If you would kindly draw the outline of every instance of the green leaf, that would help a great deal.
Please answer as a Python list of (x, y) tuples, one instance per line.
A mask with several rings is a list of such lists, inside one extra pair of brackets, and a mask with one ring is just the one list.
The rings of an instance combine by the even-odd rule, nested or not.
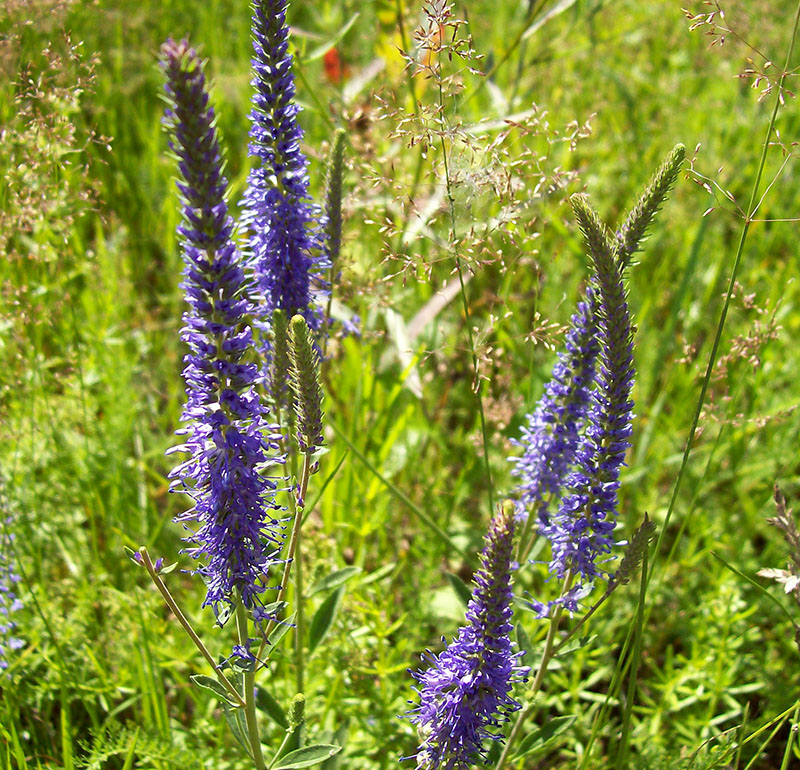
[(323, 640), (329, 631), (331, 626), (335, 619), (344, 591), (343, 585), (329, 595), (321, 605), (315, 614), (312, 620), (309, 633), (309, 655), (313, 652)]
[(296, 613), (293, 613), (292, 615), (279, 623), (270, 635), (268, 641), (268, 658), (276, 648), (277, 649), (283, 639), (293, 627), (292, 624)]
[(204, 675), (190, 675), (190, 681), (199, 687), (213, 692), (224, 704), (235, 705), (230, 694), (226, 689), (217, 679)]
[[(344, 747), (347, 740), (349, 729), (349, 719), (345, 719), (333, 735), (332, 739), (336, 745)], [(321, 770), (338, 770), (342, 757), (341, 753), (326, 760), (323, 764)]]
[(289, 722), (284, 710), (267, 689), (259, 685), (256, 692), (256, 708), (271, 717), (279, 726), (285, 730), (289, 728)]
[(223, 702), (223, 707), (226, 720), (234, 736), (237, 740), (247, 752), (248, 756), (252, 757), (251, 751), (247, 737), (247, 729), (245, 720), (245, 716), (242, 709), (235, 709)]
[(461, 578), (454, 574), (447, 572), (446, 576), (451, 585), (458, 597), (465, 606), (467, 606), (472, 596), (472, 592), (468, 586), (464, 582)]
[(304, 747), (295, 751), (291, 752), (279, 760), (278, 764), (273, 770), (293, 770), (297, 768), (302, 768), (309, 767), (324, 761), (338, 753), (342, 747), (330, 744), (319, 744)]
[(579, 649), (589, 646), (597, 637), (597, 635), (587, 635), (579, 637), (577, 640), (572, 640), (563, 648), (558, 650), (558, 652), (554, 654), (554, 657), (560, 657), (565, 656)]
[(364, 586), (370, 583), (382, 580), (390, 574), (397, 566), (395, 562), (391, 562), (384, 565), (378, 569), (364, 577), (360, 582), (360, 586)]
[(541, 750), (554, 740), (557, 736), (567, 730), (575, 720), (576, 716), (563, 716), (553, 718), (540, 727), (536, 729), (525, 738), (520, 745), (515, 756), (515, 760)]
[(278, 601), (266, 605), (260, 610), (264, 615), (270, 617), (277, 617), (280, 613), (289, 603), (285, 601)]
[(318, 593), (326, 592), (343, 584), (362, 571), (361, 567), (353, 566), (349, 566), (330, 573), (315, 584), (311, 589), (308, 595), (311, 596)]
[(175, 570), (178, 566), (178, 562), (174, 562), (158, 571), (158, 574), (165, 575), (169, 574)]
[(302, 60), (304, 64), (315, 60), (321, 58), (342, 39), (354, 24), (360, 15), (357, 11), (334, 36), (324, 43), (313, 50)]

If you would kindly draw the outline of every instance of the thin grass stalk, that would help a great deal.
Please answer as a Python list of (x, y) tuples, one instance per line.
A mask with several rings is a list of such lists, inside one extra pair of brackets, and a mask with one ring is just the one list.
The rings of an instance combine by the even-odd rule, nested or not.
[(475, 557), (453, 541), (441, 527), (394, 484), (384, 476), (356, 446), (332, 418), (328, 417), (327, 422), (339, 438), (343, 440), (354, 454), (385, 486), (395, 497), (406, 505), (412, 513), (446, 544), (451, 550), (465, 558), (469, 563), (473, 563)]
[[(494, 515), (494, 498), (493, 485), (489, 457), (489, 443), (482, 397), (483, 383), (479, 375), (479, 365), (472, 328), (472, 321), (467, 298), (461, 261), (458, 250), (458, 244), (456, 235), (455, 202), (453, 197), (446, 144), (443, 134), (440, 139), (445, 174), (446, 188), (450, 218), (454, 258), (459, 281), (460, 292), (473, 367), (474, 384), (476, 399), (479, 411), (484, 459), (488, 490), (490, 517)], [(444, 97), (441, 78), (438, 85), (440, 116), (444, 121)]]
[(508, 61), (522, 43), (525, 34), (537, 12), (541, 9), (544, 1), (540, 4), (537, 0), (533, 0), (529, 5), (528, 11), (522, 25), (521, 29), (511, 44), (498, 59), (489, 71), (484, 76), (474, 90), (464, 97), (463, 103), (468, 103), (486, 87), (486, 83), (495, 77), (500, 68)]
[[(663, 524), (653, 551), (653, 564), (648, 576), (648, 583), (655, 571), (664, 536), (676, 504), (688, 463), (714, 366), (716, 362), (721, 339), (746, 241), (759, 198), (759, 191), (771, 138), (781, 103), (783, 87), (796, 42), (800, 17), (800, 2), (797, 3), (792, 31), (783, 70), (780, 76), (772, 112), (762, 147), (758, 168), (751, 192), (746, 215), (735, 254), (729, 282), (697, 403), (676, 479)], [(598, 733), (598, 729), (616, 683), (620, 681), (621, 666), (627, 668), (629, 664), (626, 657), (633, 631), (630, 627), (616, 667), (609, 694), (594, 723), (591, 736), (585, 750), (580, 768), (584, 767)]]
[(789, 712), (794, 708), (796, 712), (797, 706), (795, 705), (782, 714), (780, 719), (777, 723), (772, 731), (758, 748), (751, 759), (743, 769), (744, 770), (750, 770), (758, 759), (761, 758), (766, 748), (772, 741), (789, 718)]
[(662, 527), (654, 550), (652, 575), (655, 569), (663, 538), (673, 512), (685, 473), (714, 366), (716, 362), (722, 335), (733, 293), (739, 268), (748, 234), (759, 199), (759, 191), (771, 138), (773, 133), (778, 112), (782, 102), (783, 85), (788, 74), (791, 59), (794, 51), (800, 19), (800, 2), (797, 3), (792, 32), (783, 69), (778, 81), (773, 108), (762, 148), (756, 176), (752, 187), (746, 215), (740, 235), (722, 310), (720, 315), (694, 415), (685, 447), (681, 463)]
[(788, 770), (789, 762), (793, 752), (793, 746), (797, 732), (797, 723), (798, 709), (800, 705), (796, 706), (792, 717), (793, 727), (789, 732), (789, 737), (787, 741), (782, 761), (780, 770)]

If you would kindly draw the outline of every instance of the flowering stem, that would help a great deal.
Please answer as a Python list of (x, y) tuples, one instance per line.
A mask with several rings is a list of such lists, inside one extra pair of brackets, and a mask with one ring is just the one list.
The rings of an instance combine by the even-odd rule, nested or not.
[(594, 614), (607, 600), (613, 593), (620, 584), (611, 582), (608, 586), (603, 594), (585, 614), (581, 618), (578, 622), (560, 641), (553, 651), (553, 655), (557, 654), (578, 632)]
[(290, 739), (295, 733), (295, 730), (287, 730), (280, 745), (275, 753), (273, 758), (268, 766), (267, 770), (271, 770), (277, 761), (282, 755), (284, 750)]
[[(555, 639), (563, 609), (563, 604), (559, 604), (551, 617), (542, 658), (529, 694), (530, 699), (528, 704), (519, 714), (496, 765), (494, 770), (502, 770), (509, 758), (512, 747), (519, 735), (523, 725), (527, 718), (535, 709), (535, 702), (536, 696), (541, 688), (547, 668), (556, 651)], [(568, 571), (565, 577), (563, 590), (561, 595), (563, 596), (569, 591), (572, 581), (572, 572)]]
[(140, 551), (145, 569), (164, 599), (166, 603), (195, 645), (214, 671), (218, 679), (238, 705), (244, 709), (246, 703), (230, 681), (219, 668), (216, 664), (213, 657), (194, 630), (186, 617), (171, 595), (165, 584), (156, 571), (147, 551), (143, 546)]
[[(245, 703), (245, 717), (249, 741), (255, 764), (256, 770), (266, 770), (259, 737), (255, 704), (255, 667), (251, 670), (243, 673), (243, 695)], [(241, 598), (237, 600), (236, 613), (236, 621), (239, 638), (239, 644), (246, 649), (249, 640), (247, 614)]]
[(517, 559), (520, 563), (524, 563), (528, 558), (536, 540), (536, 531), (530, 531), (533, 529), (534, 519), (538, 519), (538, 512), (534, 511), (529, 511), (519, 542), (519, 554)]

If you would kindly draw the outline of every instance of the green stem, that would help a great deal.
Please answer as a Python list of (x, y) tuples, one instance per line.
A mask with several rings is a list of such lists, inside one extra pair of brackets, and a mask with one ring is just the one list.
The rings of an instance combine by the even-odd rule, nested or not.
[(290, 739), (294, 734), (297, 730), (287, 730), (284, 735), (283, 739), (280, 745), (269, 764), (267, 770), (271, 770), (279, 758), (281, 757), (284, 750)]
[[(243, 696), (245, 703), (245, 717), (249, 741), (255, 764), (256, 770), (266, 770), (259, 737), (255, 700), (255, 667), (253, 670), (244, 672), (243, 677)], [(241, 599), (237, 600), (236, 621), (240, 645), (246, 648), (249, 639), (247, 614), (243, 603)]]
[(639, 602), (637, 612), (632, 664), (629, 676), (623, 719), (622, 735), (619, 743), (615, 766), (616, 770), (620, 770), (626, 766), (631, 720), (636, 691), (637, 678), (641, 657), (644, 611), (648, 578), (648, 553), (645, 549), (641, 566), (641, 576)]
[(306, 490), (303, 489), (303, 481), (301, 484), (300, 499), (303, 503), (297, 505), (295, 515), (299, 522), (296, 531), (296, 539), (294, 563), (295, 599), (297, 617), (296, 622), (295, 647), (296, 679), (296, 689), (298, 693), (304, 692), (304, 605), (303, 582), (303, 570), (301, 550), (301, 535), (304, 507), (305, 494), (307, 490), (308, 479), (310, 464), (310, 455), (305, 455), (303, 474)]
[(581, 618), (578, 622), (561, 640), (552, 653), (555, 657), (564, 647), (581, 629), (585, 624), (606, 601), (620, 584), (611, 582), (608, 586), (603, 594), (595, 603)]
[(186, 617), (170, 593), (166, 585), (157, 573), (146, 548), (142, 547), (140, 551), (142, 562), (148, 574), (168, 606), (202, 655), (214, 671), (219, 681), (240, 707), (245, 707), (246, 703), (230, 681), (216, 664), (213, 657), (194, 630)]
[[(509, 759), (512, 747), (518, 738), (525, 721), (536, 708), (536, 696), (541, 689), (548, 666), (556, 651), (555, 639), (560, 619), (563, 612), (563, 605), (559, 604), (551, 617), (542, 658), (529, 694), (530, 701), (520, 713), (504, 746), (494, 770), (502, 770)], [(565, 578), (561, 597), (566, 594), (572, 584), (572, 575), (569, 570)]]

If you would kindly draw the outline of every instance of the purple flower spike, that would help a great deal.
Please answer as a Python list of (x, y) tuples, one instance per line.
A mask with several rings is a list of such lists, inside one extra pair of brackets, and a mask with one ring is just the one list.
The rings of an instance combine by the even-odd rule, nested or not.
[(512, 593), (510, 572), (515, 521), (513, 504), (506, 504), (491, 522), (481, 557), (481, 566), (475, 576), (475, 586), (467, 611), (467, 625), (461, 628), (452, 643), (438, 656), (428, 651), (421, 658), (431, 665), (426, 671), (410, 672), (419, 682), (420, 705), (410, 713), (410, 720), (417, 724), (421, 742), (416, 758), (418, 768), (426, 770), (465, 770), (477, 762), (486, 759), (488, 751), (484, 741), (503, 739), (497, 730), (521, 705), (509, 695), (515, 682), (524, 681), (528, 668), (517, 665), (520, 652), (514, 652), (511, 640)]
[(249, 176), (244, 202), (246, 211), (243, 222), (249, 230), (253, 269), (263, 301), (261, 316), (268, 325), (275, 309), (282, 309), (288, 317), (301, 313), (314, 331), (320, 327), (321, 315), (313, 303), (312, 280), (324, 288), (321, 273), (330, 266), (321, 249), (316, 209), (310, 202), (308, 191), (307, 161), (300, 148), (303, 132), (297, 121), (298, 107), (294, 102), (295, 90), (286, 21), (287, 0), (254, 0), (252, 21), (254, 85), (250, 153), (259, 159)]
[(595, 321), (596, 303), (594, 291), (589, 288), (583, 301), (579, 302), (565, 341), (565, 352), (560, 353), (544, 392), (533, 413), (529, 414), (520, 440), (512, 440), (512, 444), (523, 448), (523, 456), (509, 458), (515, 465), (512, 474), (521, 478), (517, 490), (524, 518), (532, 508), (536, 511), (541, 528), (550, 524), (549, 498), (561, 492), (568, 471), (574, 461), (579, 441), (579, 435), (585, 421), (590, 401), (599, 346), (595, 334)]
[(187, 453), (190, 458), (171, 471), (172, 489), (185, 492), (195, 502), (192, 508), (175, 518), (190, 529), (188, 554), (206, 562), (197, 568), (208, 588), (204, 606), (211, 605), (216, 612), (241, 598), (246, 608), (259, 610), (268, 568), (275, 563), (283, 535), (280, 522), (273, 517), (275, 484), (258, 471), (268, 462), (276, 462), (270, 428), (256, 392), (257, 366), (245, 359), (253, 341), (248, 319), (254, 309), (247, 297), (245, 277), (240, 257), (232, 239), (233, 224), (225, 201), (226, 181), (201, 61), (187, 42), (168, 41), (162, 46), (162, 67), (166, 76), (166, 91), (170, 104), (164, 119), (172, 134), (170, 146), (178, 158), (182, 179), (178, 184), (183, 206), (183, 222), (178, 229), (185, 263), (183, 284), (188, 305), (181, 336), (189, 348), (184, 367), (187, 402), (181, 418), (189, 424), (177, 433), (187, 436), (185, 442), (169, 451)]
[(545, 532), (552, 543), (551, 570), (562, 578), (569, 569), (581, 580), (591, 580), (598, 575), (597, 558), (611, 550), (618, 506), (619, 476), (632, 431), (633, 405), (631, 395), (634, 378), (633, 355), (633, 332), (621, 267), (604, 237), (605, 230), (594, 212), (581, 196), (573, 196), (573, 206), (587, 241), (595, 246), (590, 249), (595, 270), (594, 290), (597, 294), (597, 334), (600, 346), (599, 366), (586, 426), (576, 454), (576, 470), (567, 477), (565, 486), (570, 492), (563, 497), (558, 513)]

